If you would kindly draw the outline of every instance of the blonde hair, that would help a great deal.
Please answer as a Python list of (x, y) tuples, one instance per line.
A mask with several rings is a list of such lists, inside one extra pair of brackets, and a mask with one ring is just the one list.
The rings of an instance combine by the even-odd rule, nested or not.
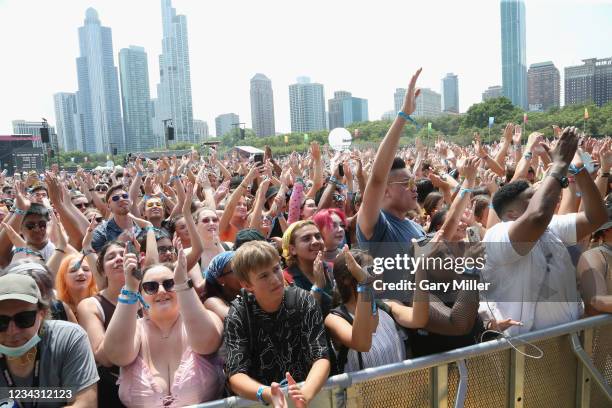
[(263, 241), (251, 241), (242, 245), (236, 252), (234, 257), (231, 262), (232, 270), (239, 280), (245, 282), (250, 283), (249, 274), (252, 270), (280, 263), (280, 258), (278, 252), (274, 246), (267, 242)]
[(302, 220), (291, 224), (287, 229), (283, 235), (282, 239), (282, 243), (283, 257), (285, 260), (287, 265), (291, 266), (297, 262), (297, 261), (290, 252), (290, 245), (295, 245), (295, 233), (302, 228), (311, 225), (316, 227), (317, 226), (314, 221), (310, 220)]

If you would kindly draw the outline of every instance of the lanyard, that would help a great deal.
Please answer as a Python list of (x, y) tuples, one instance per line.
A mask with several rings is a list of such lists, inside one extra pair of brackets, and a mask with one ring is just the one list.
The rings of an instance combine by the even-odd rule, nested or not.
[[(6, 361), (6, 358), (3, 354), (0, 358), (0, 368), (7, 383), (8, 387), (16, 387), (16, 384), (8, 368)], [(34, 367), (33, 377), (32, 384), (32, 388), (38, 388), (40, 379), (40, 357), (41, 353), (40, 350), (37, 350)], [(34, 402), (31, 406), (32, 408), (36, 408), (39, 402)], [(20, 408), (24, 408), (20, 401), (15, 401)]]

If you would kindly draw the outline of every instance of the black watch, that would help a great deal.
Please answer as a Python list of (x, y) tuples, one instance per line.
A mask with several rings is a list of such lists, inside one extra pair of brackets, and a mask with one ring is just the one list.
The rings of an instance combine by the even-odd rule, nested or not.
[(552, 172), (548, 175), (556, 179), (559, 183), (561, 187), (562, 188), (566, 188), (569, 186), (569, 182), (568, 178), (564, 176), (559, 173), (555, 172)]

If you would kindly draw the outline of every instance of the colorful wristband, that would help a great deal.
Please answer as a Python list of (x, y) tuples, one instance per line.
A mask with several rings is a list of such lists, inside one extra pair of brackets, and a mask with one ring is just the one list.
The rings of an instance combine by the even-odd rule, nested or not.
[(261, 402), (261, 403), (265, 405), (270, 405), (264, 400), (263, 396), (263, 393), (266, 387), (264, 386), (260, 386), (256, 394), (257, 400)]

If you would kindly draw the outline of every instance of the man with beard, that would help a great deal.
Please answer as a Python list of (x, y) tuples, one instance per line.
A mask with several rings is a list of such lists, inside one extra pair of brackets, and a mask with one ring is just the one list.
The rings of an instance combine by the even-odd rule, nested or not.
[(105, 221), (94, 230), (92, 244), (92, 248), (97, 252), (108, 242), (115, 240), (123, 233), (126, 232), (137, 236), (140, 231), (139, 227), (135, 225), (129, 215), (129, 210), (131, 202), (128, 194), (122, 185), (115, 185), (108, 190), (106, 196), (106, 201), (112, 215), (110, 219)]

